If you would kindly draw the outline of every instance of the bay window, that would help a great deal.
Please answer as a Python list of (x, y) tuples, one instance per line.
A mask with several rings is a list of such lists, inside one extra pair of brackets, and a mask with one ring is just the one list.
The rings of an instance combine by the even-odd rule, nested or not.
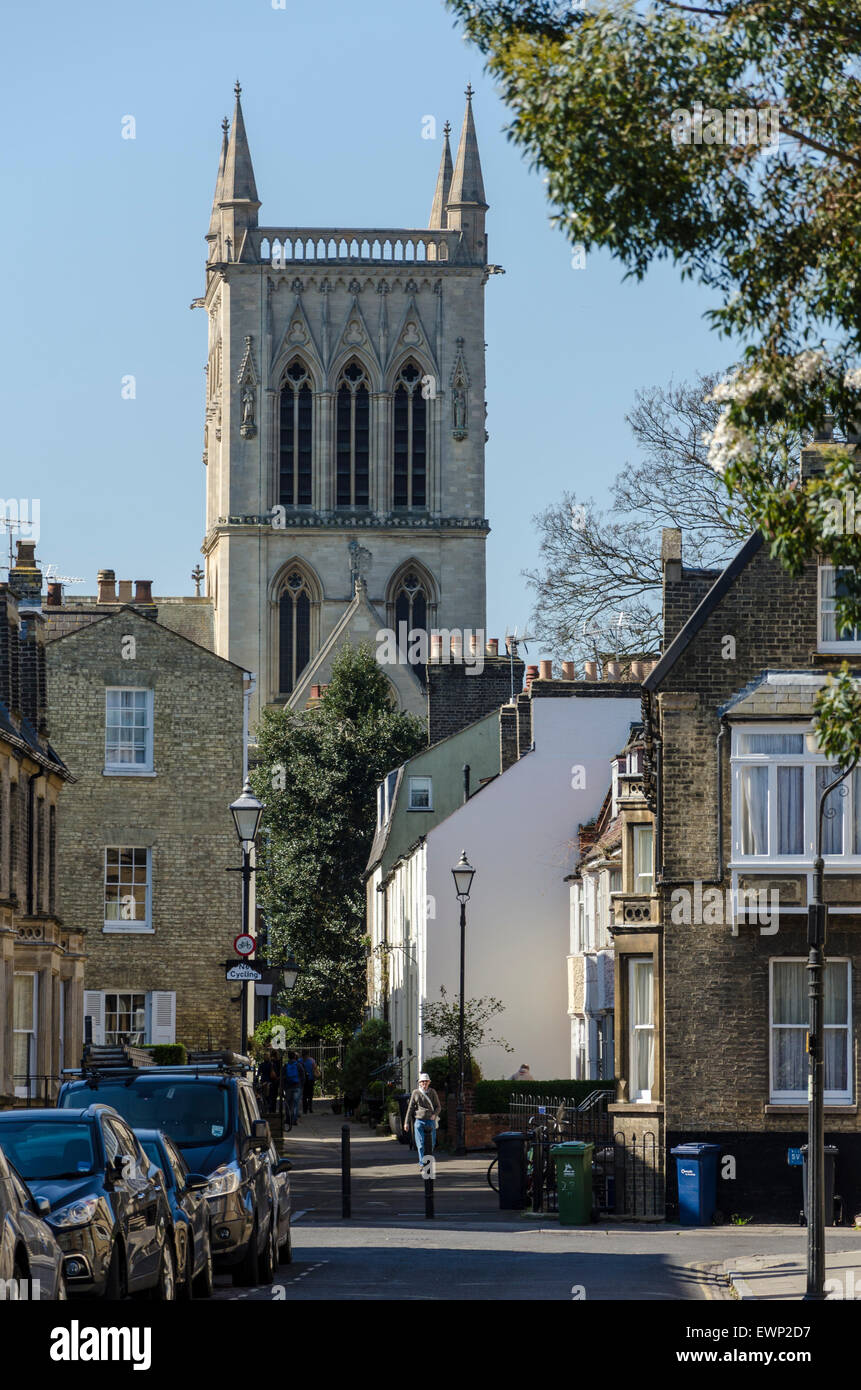
[[(736, 862), (781, 860), (802, 862), (811, 861), (814, 854), (819, 797), (825, 786), (839, 775), (840, 769), (821, 753), (807, 750), (805, 735), (809, 726), (781, 727), (780, 731), (737, 726), (733, 731), (732, 767), (733, 785), (733, 857)], [(861, 772), (857, 771), (842, 786), (830, 794), (824, 807), (822, 848), (824, 858), (858, 859), (861, 865)]]

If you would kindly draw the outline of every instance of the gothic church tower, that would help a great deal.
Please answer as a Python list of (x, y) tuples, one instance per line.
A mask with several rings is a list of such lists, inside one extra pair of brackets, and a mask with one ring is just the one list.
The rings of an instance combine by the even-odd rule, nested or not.
[[(454, 166), (445, 127), (441, 164), (428, 229), (360, 229), (259, 226), (260, 206), (237, 84), (232, 125), (226, 122), (209, 229), (204, 303), (209, 319), (205, 438), (206, 490), (206, 591), (215, 604), (215, 651), (257, 674), (257, 706), (285, 702), (303, 708), (313, 684), (327, 681), (333, 657), (344, 641), (374, 643), (378, 628), (483, 629), (485, 621), (484, 447), (485, 443), (484, 287), (488, 278), (485, 199), (470, 90)], [(402, 707), (423, 714), (422, 671), (403, 664), (385, 667)]]

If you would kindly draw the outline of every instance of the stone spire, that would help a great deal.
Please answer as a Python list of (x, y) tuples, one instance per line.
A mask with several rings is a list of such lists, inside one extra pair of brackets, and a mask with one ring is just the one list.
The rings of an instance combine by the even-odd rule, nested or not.
[(442, 229), (447, 226), (446, 206), (452, 179), (452, 162), (449, 138), (451, 128), (450, 123), (446, 120), (443, 132), (444, 138), (442, 156), (428, 227)]
[(447, 227), (462, 231), (470, 259), (486, 260), (485, 216), (488, 206), (486, 202), (476, 133), (472, 111), (472, 89), (470, 84), (466, 90), (467, 102), (457, 155), (447, 201)]
[(217, 244), (220, 225), (220, 204), (223, 192), (224, 173), (228, 147), (228, 136), (229, 122), (226, 115), (222, 122), (222, 129), (223, 135), (209, 228), (206, 239), (210, 246), (208, 259), (218, 259)]
[(219, 203), (222, 213), (222, 254), (225, 260), (239, 260), (245, 230), (257, 226), (257, 213), (260, 206), (240, 101), (241, 88), (238, 80), (235, 85), (235, 107), (224, 162)]

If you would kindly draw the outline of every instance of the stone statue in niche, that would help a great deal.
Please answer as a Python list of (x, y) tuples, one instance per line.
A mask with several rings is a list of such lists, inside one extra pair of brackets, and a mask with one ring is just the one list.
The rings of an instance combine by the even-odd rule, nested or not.
[(453, 390), (453, 430), (462, 436), (465, 432), (466, 426), (466, 393), (462, 386), (456, 385)]
[(240, 434), (243, 439), (253, 438), (256, 432), (255, 417), (255, 393), (252, 384), (247, 381), (242, 392), (242, 412), (240, 430)]
[(463, 339), (457, 338), (457, 353), (451, 379), (451, 394), (452, 404), (451, 409), (452, 435), (455, 440), (464, 440), (468, 435), (468, 401), (469, 377), (464, 356)]

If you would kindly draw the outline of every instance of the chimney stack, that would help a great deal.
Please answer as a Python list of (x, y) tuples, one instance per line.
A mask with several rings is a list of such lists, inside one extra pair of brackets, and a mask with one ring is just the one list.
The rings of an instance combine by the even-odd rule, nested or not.
[(97, 582), (98, 586), (97, 597), (99, 604), (116, 602), (115, 573), (112, 569), (103, 569), (98, 571)]
[(35, 558), (35, 542), (28, 540), (18, 540), (16, 544), (16, 558), (14, 566), (9, 569), (9, 586), (17, 599), (20, 609), (41, 609), (41, 601), (42, 575)]

